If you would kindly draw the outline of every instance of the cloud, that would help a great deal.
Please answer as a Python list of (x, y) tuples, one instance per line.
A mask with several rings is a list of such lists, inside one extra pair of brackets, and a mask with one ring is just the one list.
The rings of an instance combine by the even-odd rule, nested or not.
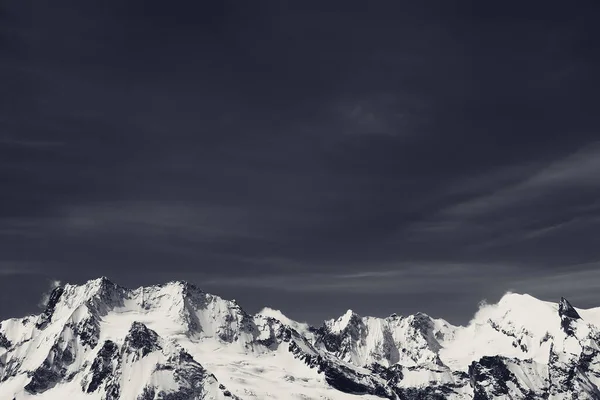
[(588, 263), (576, 265), (566, 266), (560, 270), (553, 273), (548, 271), (524, 278), (517, 278), (510, 282), (511, 287), (513, 291), (523, 293), (528, 293), (534, 296), (556, 301), (562, 296), (568, 297), (570, 301), (580, 303), (582, 307), (598, 306), (599, 300), (598, 294), (600, 289), (600, 261), (596, 261)]
[(39, 273), (41, 269), (41, 265), (35, 263), (19, 261), (0, 261), (0, 276), (23, 275), (34, 274)]
[(344, 100), (335, 105), (335, 113), (341, 122), (344, 133), (354, 135), (373, 135), (396, 136), (405, 136), (409, 131), (407, 125), (409, 114), (407, 107), (400, 104), (395, 96), (383, 95), (368, 98), (353, 100)]
[(574, 153), (547, 165), (516, 183), (501, 187), (490, 194), (486, 194), (452, 206), (445, 209), (442, 214), (453, 216), (473, 217), (515, 206), (537, 199), (554, 191), (561, 190), (576, 189), (584, 187), (600, 188), (600, 144), (594, 143), (593, 145), (587, 146)]
[(385, 293), (429, 293), (433, 292), (442, 293), (461, 291), (465, 285), (474, 285), (488, 280), (491, 275), (507, 276), (517, 269), (513, 266), (497, 264), (491, 265), (454, 263), (430, 263), (416, 262), (414, 263), (397, 263), (393, 269), (359, 271), (347, 273), (276, 274), (253, 276), (225, 277), (218, 277), (202, 279), (202, 285), (218, 287), (243, 287), (257, 289), (269, 289), (286, 292), (325, 293), (360, 293), (364, 294)]
[(590, 227), (594, 225), (600, 225), (600, 217), (594, 217), (587, 216), (583, 217), (578, 217), (568, 218), (555, 224), (551, 224), (540, 228), (527, 231), (523, 234), (523, 239), (531, 239), (540, 238), (545, 236), (559, 233), (559, 232), (571, 229), (579, 229), (583, 227)]
[(119, 201), (117, 202), (105, 202), (68, 207), (62, 212), (59, 222), (66, 229), (81, 233), (97, 233), (124, 232), (137, 233), (145, 235), (181, 235), (190, 239), (197, 238), (214, 238), (232, 236), (240, 237), (258, 235), (249, 224), (245, 213), (241, 210), (234, 207), (204, 205), (185, 202), (137, 201)]
[[(585, 242), (600, 224), (598, 195), (600, 191), (600, 143), (593, 143), (567, 155), (541, 165), (540, 161), (498, 168), (486, 174), (478, 174), (450, 184), (441, 190), (439, 207), (408, 225), (402, 231), (402, 238), (412, 243), (444, 243), (462, 251), (464, 256), (466, 250), (482, 259), (489, 259), (490, 255), (485, 253), (492, 249), (505, 249), (501, 257), (511, 256), (507, 252), (514, 248), (517, 258), (546, 259), (547, 265), (556, 263), (550, 253), (559, 253), (555, 245), (561, 237), (565, 248), (562, 253)], [(539, 251), (541, 243), (551, 243), (544, 253), (529, 257), (533, 251)], [(518, 244), (528, 247), (516, 248)], [(493, 257), (498, 260), (498, 252)]]
[(15, 139), (8, 137), (0, 137), (0, 145), (5, 145), (11, 147), (35, 148), (40, 149), (53, 147), (64, 146), (65, 143), (57, 141), (38, 140), (26, 139)]

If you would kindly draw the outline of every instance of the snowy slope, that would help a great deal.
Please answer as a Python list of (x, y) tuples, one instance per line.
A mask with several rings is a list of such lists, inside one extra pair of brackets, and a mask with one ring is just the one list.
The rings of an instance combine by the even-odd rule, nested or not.
[(104, 277), (81, 285), (66, 285), (53, 291), (43, 312), (39, 315), (0, 322), (0, 399), (55, 399), (68, 396), (70, 400), (231, 399), (548, 399), (600, 399), (600, 332), (600, 309), (576, 310), (563, 298), (558, 304), (541, 301), (527, 295), (507, 294), (497, 304), (483, 306), (466, 327), (458, 327), (420, 313), (408, 316), (392, 315), (386, 318), (362, 317), (351, 311), (316, 328), (289, 319), (279, 311), (267, 308), (255, 315), (248, 314), (237, 303), (206, 293), (186, 282), (175, 282), (132, 290), (118, 286)]

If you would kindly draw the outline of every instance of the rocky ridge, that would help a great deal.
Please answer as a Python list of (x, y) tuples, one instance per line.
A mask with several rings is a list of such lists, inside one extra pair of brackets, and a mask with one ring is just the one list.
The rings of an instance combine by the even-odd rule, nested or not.
[(236, 303), (205, 292), (187, 282), (175, 282), (132, 290), (118, 286), (104, 277), (81, 285), (64, 285), (53, 290), (41, 315), (0, 322), (0, 399), (49, 399), (67, 395), (74, 399), (165, 399), (332, 398), (448, 399), (600, 399), (600, 313), (599, 309), (577, 310), (564, 298), (557, 304), (544, 302), (527, 295), (506, 294), (498, 304), (483, 306), (467, 326), (458, 327), (420, 313), (403, 317), (394, 314), (386, 318), (363, 317), (350, 310), (339, 318), (326, 321), (319, 327), (310, 327), (276, 313), (249, 315)]

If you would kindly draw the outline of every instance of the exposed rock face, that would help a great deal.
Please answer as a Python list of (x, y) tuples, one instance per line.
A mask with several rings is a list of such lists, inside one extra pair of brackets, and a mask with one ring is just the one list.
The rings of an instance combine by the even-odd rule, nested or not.
[(341, 359), (362, 367), (376, 362), (387, 367), (398, 363), (407, 366), (441, 365), (437, 355), (441, 345), (438, 340), (452, 333), (452, 328), (449, 324), (434, 320), (425, 314), (419, 313), (406, 317), (400, 317), (394, 315), (384, 319), (368, 317), (364, 318), (349, 310), (345, 315), (336, 320), (327, 321), (316, 333), (316, 344)]
[(11, 347), (11, 342), (7, 339), (5, 335), (0, 332), (0, 347), (7, 349)]
[(561, 319), (561, 325), (566, 334), (573, 335), (573, 322), (581, 319), (580, 315), (564, 297), (561, 297), (559, 305), (559, 315)]
[(125, 339), (125, 344), (124, 348), (126, 352), (137, 352), (142, 357), (143, 357), (152, 352), (160, 349), (158, 342), (158, 335), (153, 331), (149, 329), (143, 324), (138, 322), (134, 322), (128, 334)]
[[(85, 377), (83, 388), (86, 393), (99, 393), (103, 399), (121, 399), (126, 393), (131, 394), (131, 390), (123, 386), (125, 374), (138, 369), (139, 373), (146, 374), (146, 379), (142, 381), (143, 386), (135, 398), (140, 400), (147, 399), (204, 399), (207, 395), (214, 396), (215, 391), (225, 397), (235, 398), (210, 374), (188, 353), (174, 344), (166, 343), (156, 332), (139, 322), (134, 321), (121, 347), (110, 340), (105, 341), (98, 353)], [(167, 389), (160, 386), (161, 379), (169, 382)], [(151, 356), (155, 359), (148, 365), (144, 359)], [(228, 397), (225, 392), (229, 393)]]
[(323, 374), (328, 384), (342, 392), (357, 395), (366, 394), (393, 399), (397, 398), (394, 392), (378, 374), (362, 373), (356, 369), (341, 363), (335, 358), (319, 352), (304, 338), (296, 331), (288, 327), (284, 327), (278, 338), (282, 341), (288, 344), (288, 349), (295, 357), (300, 359), (306, 363), (310, 368), (316, 368), (318, 372)]
[(349, 395), (397, 400), (430, 399), (553, 399), (600, 399), (600, 310), (577, 310), (564, 298), (557, 304), (543, 302), (526, 295), (507, 294), (498, 304), (482, 307), (468, 327), (456, 327), (421, 313), (407, 316), (392, 315), (386, 318), (363, 317), (351, 311), (316, 328), (289, 319), (277, 311), (268, 311), (268, 315), (249, 315), (236, 302), (222, 299), (185, 282), (176, 282), (133, 290), (127, 289), (102, 278), (80, 286), (68, 285), (53, 290), (42, 314), (35, 317), (3, 321), (0, 325), (0, 398), (21, 399), (33, 395), (43, 400), (69, 392), (70, 399), (105, 400), (131, 399), (138, 400), (238, 399), (261, 398), (314, 398), (347, 399)]
[[(497, 356), (489, 357), (485, 356), (478, 361), (472, 363), (468, 372), (471, 385), (474, 390), (474, 400), (483, 400), (507, 397), (514, 397), (528, 399), (536, 398), (536, 393), (528, 388), (524, 388), (514, 374), (507, 365), (507, 361), (502, 357)], [(542, 393), (538, 393), (537, 395), (542, 395)]]
[(40, 316), (36, 326), (39, 329), (44, 329), (51, 320), (56, 306), (58, 303), (64, 291), (64, 287), (56, 287), (51, 293), (48, 301), (46, 307), (43, 312)]
[(101, 348), (93, 362), (90, 370), (91, 376), (90, 382), (86, 389), (87, 394), (93, 392), (114, 372), (118, 362), (119, 348), (114, 342), (107, 340)]

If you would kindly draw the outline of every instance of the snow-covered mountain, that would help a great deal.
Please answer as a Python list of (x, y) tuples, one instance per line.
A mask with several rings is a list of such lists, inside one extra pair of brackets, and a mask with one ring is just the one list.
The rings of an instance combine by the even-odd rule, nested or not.
[(0, 322), (0, 399), (138, 400), (247, 399), (600, 399), (600, 309), (576, 310), (563, 298), (558, 304), (541, 301), (527, 295), (507, 294), (497, 304), (482, 306), (467, 327), (458, 327), (420, 313), (404, 317), (395, 314), (385, 318), (362, 317), (351, 311), (318, 327), (290, 320), (279, 311), (267, 308), (255, 315), (248, 314), (235, 302), (206, 293), (186, 282), (175, 282), (132, 290), (118, 286), (104, 277), (81, 285), (67, 285), (54, 289), (44, 311), (39, 315)]

